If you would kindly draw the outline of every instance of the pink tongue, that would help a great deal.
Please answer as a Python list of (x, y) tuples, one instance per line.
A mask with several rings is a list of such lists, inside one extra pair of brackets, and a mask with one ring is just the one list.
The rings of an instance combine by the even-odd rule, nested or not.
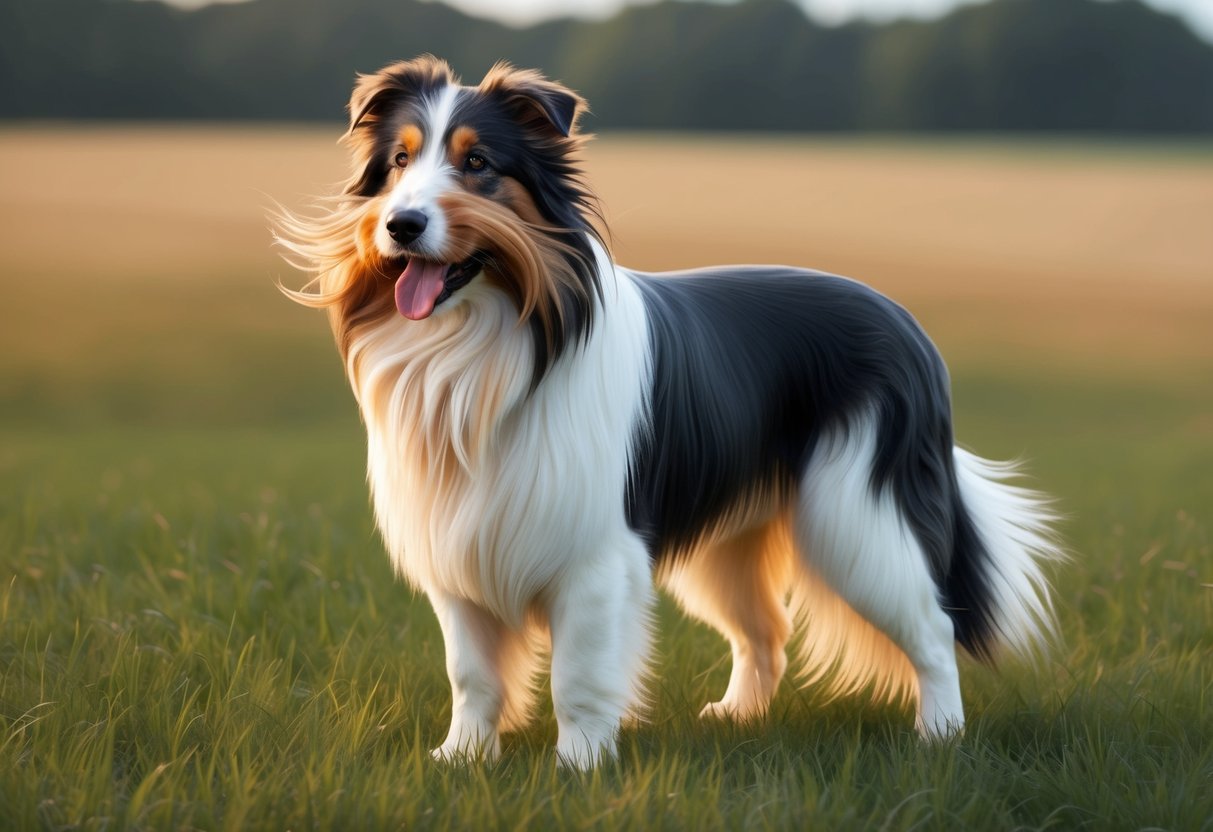
[(395, 302), (400, 313), (405, 317), (412, 320), (422, 320), (432, 313), (436, 299), (443, 290), (448, 265), (428, 262), (413, 257), (408, 263), (395, 285)]

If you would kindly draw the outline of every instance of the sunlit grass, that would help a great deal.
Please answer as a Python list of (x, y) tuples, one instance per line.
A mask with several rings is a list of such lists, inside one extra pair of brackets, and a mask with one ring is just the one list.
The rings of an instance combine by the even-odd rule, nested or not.
[[(95, 263), (21, 260), (31, 247), (6, 237), (0, 335), (0, 829), (599, 828), (733, 829), (804, 828), (1213, 828), (1213, 373), (1201, 318), (1213, 292), (1195, 281), (1165, 304), (1121, 275), (1093, 294), (1040, 281), (975, 290), (937, 238), (883, 252), (909, 270), (903, 298), (937, 335), (953, 368), (959, 440), (987, 456), (1025, 456), (1038, 484), (1058, 496), (1074, 563), (1056, 574), (1063, 644), (1037, 667), (962, 667), (969, 728), (957, 742), (933, 747), (916, 740), (908, 713), (784, 686), (767, 720), (748, 726), (703, 724), (694, 716), (728, 681), (725, 643), (662, 601), (654, 712), (647, 724), (624, 731), (619, 761), (587, 776), (556, 769), (550, 701), (530, 728), (506, 738), (503, 759), (489, 766), (451, 767), (431, 763), (427, 750), (442, 741), (450, 708), (440, 635), (427, 603), (394, 577), (372, 526), (364, 477), (362, 431), (321, 317), (295, 308), (278, 296), (258, 210), (186, 226), (156, 212), (157, 226), (203, 236), (165, 265), (164, 250), (139, 261), (140, 237), (116, 240), (133, 273)], [(691, 251), (672, 211), (669, 227), (622, 223), (624, 242), (655, 262)], [(607, 169), (624, 171), (629, 153), (648, 171), (668, 157), (620, 142), (602, 156)], [(156, 142), (136, 130), (104, 145), (127, 165)], [(270, 158), (293, 134), (280, 130), (255, 141), (256, 159)], [(1208, 242), (1177, 238), (1172, 263), (1196, 259)], [(193, 178), (225, 197), (218, 161)], [(1134, 349), (1147, 317), (1170, 334)], [(1092, 249), (1088, 275), (1118, 258)], [(901, 182), (931, 181), (912, 158)], [(857, 176), (876, 151), (866, 146), (848, 172)], [(976, 182), (958, 174), (951, 187), (980, 195)], [(10, 214), (40, 193), (35, 189), (5, 203)], [(1193, 153), (1191, 177), (1209, 176), (1209, 164)], [(264, 165), (243, 160), (239, 176), (254, 178)], [(740, 239), (727, 259), (754, 259)], [(813, 239), (795, 260), (814, 263)], [(239, 155), (243, 142), (230, 139), (220, 151)], [(210, 140), (191, 150), (205, 163)]]
[[(439, 634), (427, 605), (393, 577), (372, 530), (362, 478), (360, 429), (355, 420), (325, 428), (146, 430), (114, 428), (67, 434), (10, 429), (3, 433), (1, 551), (10, 577), (0, 595), (0, 811), (15, 827), (201, 827), (610, 825), (679, 828), (832, 824), (910, 828), (920, 823), (1003, 829), (1023, 825), (1201, 828), (1213, 814), (1213, 722), (1212, 565), (1206, 507), (1213, 504), (1213, 440), (1183, 428), (1185, 409), (1209, 407), (1212, 398), (1165, 400), (1144, 389), (1087, 389), (986, 378), (960, 379), (959, 418), (973, 444), (999, 453), (1030, 444), (1039, 476), (1062, 497), (1076, 563), (1057, 578), (1065, 646), (1037, 670), (1015, 666), (1000, 674), (966, 664), (964, 682), (972, 722), (962, 741), (936, 749), (916, 742), (906, 713), (848, 702), (823, 705), (811, 691), (782, 690), (767, 721), (748, 727), (701, 725), (693, 715), (727, 680), (724, 643), (664, 605), (657, 703), (651, 724), (625, 732), (620, 763), (586, 778), (556, 771), (550, 705), (533, 727), (507, 740), (505, 757), (494, 766), (453, 769), (430, 762), (425, 750), (441, 741), (449, 706)], [(1097, 427), (1110, 400), (1153, 402), (1128, 425)], [(1141, 433), (1141, 447), (1123, 448), (1125, 434)], [(1003, 402), (1017, 402), (1008, 427)]]

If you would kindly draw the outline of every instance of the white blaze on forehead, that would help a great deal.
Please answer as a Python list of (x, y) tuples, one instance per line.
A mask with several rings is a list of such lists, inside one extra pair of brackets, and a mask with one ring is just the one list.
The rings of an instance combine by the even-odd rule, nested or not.
[[(383, 211), (384, 221), (394, 213), (406, 210), (419, 210), (427, 216), (427, 230), (410, 246), (414, 251), (437, 257), (441, 256), (446, 245), (447, 223), (438, 201), (439, 197), (454, 185), (454, 170), (448, 160), (443, 139), (450, 127), (458, 97), (462, 88), (454, 84), (445, 86), (424, 100), (421, 105), (423, 138), (420, 152), (410, 160), (400, 179), (389, 195)], [(382, 222), (376, 233), (376, 242), (381, 250), (390, 257), (400, 252)]]
[(423, 106), (424, 131), (425, 135), (419, 162), (426, 164), (442, 165), (445, 161), (445, 151), (443, 139), (450, 127), (457, 99), (461, 88), (456, 85), (448, 85), (426, 100)]

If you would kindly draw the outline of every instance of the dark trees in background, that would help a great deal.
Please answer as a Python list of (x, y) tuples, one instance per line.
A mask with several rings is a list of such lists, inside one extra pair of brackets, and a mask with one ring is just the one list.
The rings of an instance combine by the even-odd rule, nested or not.
[(355, 71), (371, 71), (389, 61), (430, 51), (446, 58), (471, 82), (499, 58), (542, 69), (588, 96), (600, 125), (613, 127), (808, 130), (1056, 130), (1213, 133), (1213, 45), (1198, 38), (1183, 23), (1133, 0), (999, 0), (960, 9), (937, 21), (822, 27), (787, 0), (749, 0), (727, 6), (677, 1), (629, 9), (604, 22), (556, 21), (521, 30), (471, 18), (445, 6), (416, 0), (256, 0), (187, 12), (155, 2), (124, 0), (6, 0), (0, 7), (0, 117), (339, 119)]

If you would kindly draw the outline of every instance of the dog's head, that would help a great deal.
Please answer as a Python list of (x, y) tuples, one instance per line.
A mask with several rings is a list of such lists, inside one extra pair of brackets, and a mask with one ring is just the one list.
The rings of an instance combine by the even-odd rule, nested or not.
[(480, 278), (514, 302), (520, 319), (532, 327), (540, 373), (566, 346), (588, 333), (599, 283), (590, 236), (596, 236), (588, 215), (597, 215), (592, 198), (580, 180), (576, 156), (585, 139), (576, 127), (586, 103), (572, 91), (534, 72), (497, 64), (477, 86), (463, 86), (445, 62), (428, 56), (387, 66), (379, 72), (359, 78), (349, 103), (350, 125), (345, 140), (354, 156), (354, 171), (338, 203), (348, 221), (329, 224), (351, 238), (343, 259), (357, 261), (358, 268), (346, 268), (340, 285), (321, 283), (322, 295), (334, 298), (347, 322), (365, 321), (370, 312), (398, 314), (417, 322), (459, 305), (461, 288)]

